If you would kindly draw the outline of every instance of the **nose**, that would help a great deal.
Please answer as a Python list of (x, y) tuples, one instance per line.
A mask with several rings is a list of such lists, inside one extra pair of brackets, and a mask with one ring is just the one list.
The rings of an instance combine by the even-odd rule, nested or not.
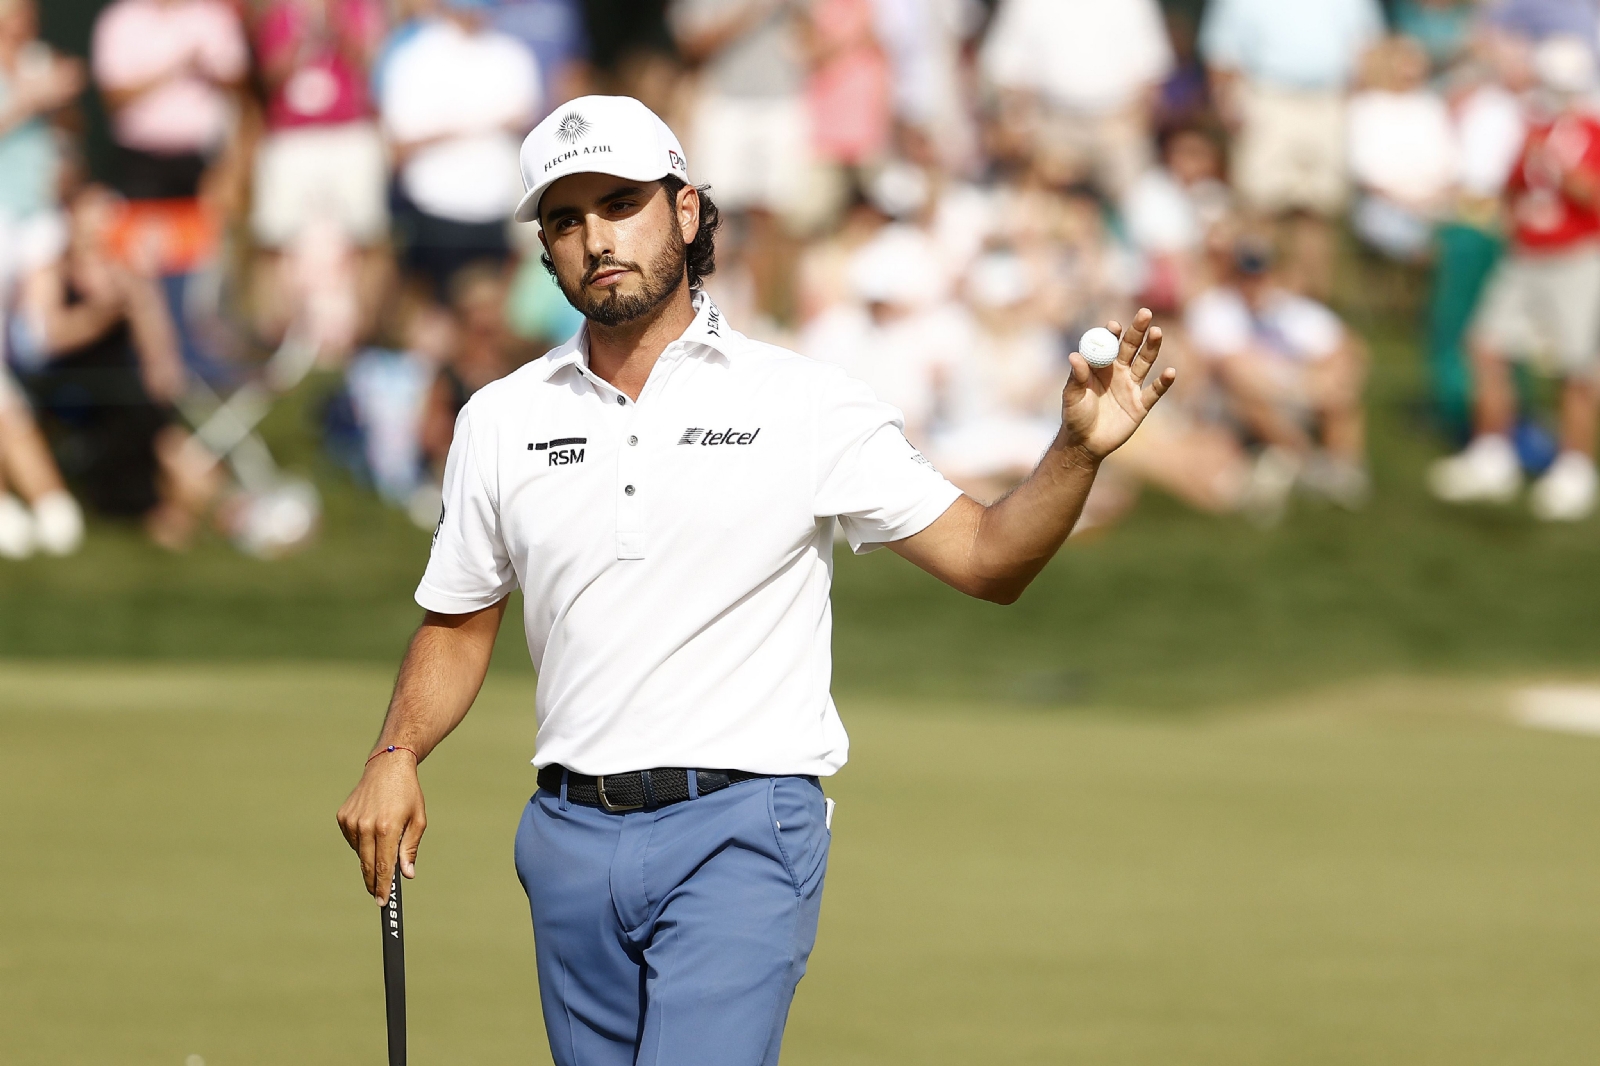
[(595, 214), (586, 217), (584, 235), (586, 255), (591, 262), (600, 260), (615, 253), (614, 229), (607, 220)]

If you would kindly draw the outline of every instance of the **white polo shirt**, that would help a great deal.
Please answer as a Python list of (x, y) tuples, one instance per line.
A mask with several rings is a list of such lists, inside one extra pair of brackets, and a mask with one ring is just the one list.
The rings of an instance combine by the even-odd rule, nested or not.
[(444, 480), (444, 510), (416, 601), (430, 611), (457, 615), (488, 607), (520, 585), (528, 649), (538, 669), (536, 763), (601, 775), (666, 765), (771, 773), (830, 775), (846, 762), (848, 741), (830, 695), (832, 551), (836, 519), (858, 553), (918, 533), (961, 495), (905, 440), (900, 413), (837, 367), (747, 338), (731, 329), (705, 294), (695, 294), (696, 319), (658, 359), (636, 403), (588, 370), (585, 333), (474, 395), (458, 419)]

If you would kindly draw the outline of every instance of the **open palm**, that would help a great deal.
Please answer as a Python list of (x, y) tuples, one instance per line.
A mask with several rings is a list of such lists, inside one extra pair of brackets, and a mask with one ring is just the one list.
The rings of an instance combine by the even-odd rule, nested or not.
[(1145, 381), (1159, 355), (1162, 340), (1161, 329), (1152, 326), (1153, 313), (1142, 307), (1126, 330), (1113, 320), (1106, 326), (1121, 342), (1116, 359), (1105, 368), (1092, 368), (1078, 351), (1069, 356), (1072, 374), (1063, 394), (1063, 435), (1065, 444), (1082, 449), (1100, 460), (1127, 441), (1151, 409), (1175, 380), (1176, 371), (1169, 368), (1146, 386)]

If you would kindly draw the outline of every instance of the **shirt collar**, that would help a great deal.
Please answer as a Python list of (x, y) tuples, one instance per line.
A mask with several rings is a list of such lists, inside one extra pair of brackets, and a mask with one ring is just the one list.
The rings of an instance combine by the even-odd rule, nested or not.
[[(724, 317), (709, 296), (702, 291), (696, 291), (692, 297), (696, 316), (679, 339), (684, 345), (700, 344), (710, 348), (727, 358), (731, 358), (735, 349), (734, 334)], [(542, 357), (544, 362), (542, 377), (548, 381), (560, 370), (569, 366), (588, 367), (587, 321), (574, 336)]]

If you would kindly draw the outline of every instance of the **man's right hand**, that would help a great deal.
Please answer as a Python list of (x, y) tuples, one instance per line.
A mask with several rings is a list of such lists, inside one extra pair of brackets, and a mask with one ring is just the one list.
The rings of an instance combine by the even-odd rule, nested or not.
[(337, 818), (343, 834), (358, 857), (367, 889), (381, 905), (386, 904), (397, 854), (404, 877), (415, 878), (415, 859), (426, 824), (425, 802), (418, 778), (415, 757), (403, 747), (390, 751), (384, 745), (368, 763), (358, 784), (339, 810)]

